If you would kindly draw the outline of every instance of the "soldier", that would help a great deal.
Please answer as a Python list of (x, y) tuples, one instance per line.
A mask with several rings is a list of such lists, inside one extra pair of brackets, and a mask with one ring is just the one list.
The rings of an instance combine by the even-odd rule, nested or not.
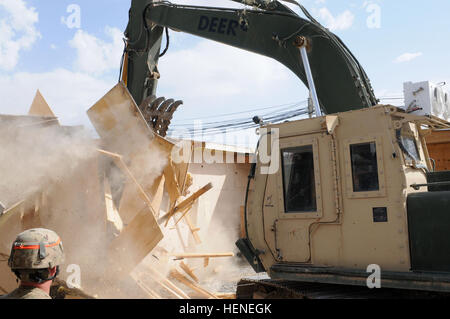
[(20, 281), (20, 287), (6, 295), (0, 297), (0, 299), (51, 299), (50, 294), (50, 287), (53, 281), (59, 273), (59, 265), (64, 262), (64, 254), (62, 242), (57, 234), (51, 230), (43, 229), (30, 229), (18, 235), (12, 246), (10, 257), (8, 261), (8, 265)]

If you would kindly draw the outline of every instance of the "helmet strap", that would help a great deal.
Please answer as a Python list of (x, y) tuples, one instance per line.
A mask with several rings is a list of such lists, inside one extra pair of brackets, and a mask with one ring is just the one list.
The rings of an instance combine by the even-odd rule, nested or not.
[[(44, 272), (48, 272), (48, 269), (36, 270), (37, 271), (28, 275), (28, 276), (32, 282), (39, 284), (41, 284), (45, 282), (53, 280), (58, 276), (60, 271), (59, 266), (56, 266), (56, 271), (54, 275), (50, 277), (45, 278), (44, 276)], [(22, 280), (21, 277), (21, 275), (19, 271), (14, 271), (18, 279)]]

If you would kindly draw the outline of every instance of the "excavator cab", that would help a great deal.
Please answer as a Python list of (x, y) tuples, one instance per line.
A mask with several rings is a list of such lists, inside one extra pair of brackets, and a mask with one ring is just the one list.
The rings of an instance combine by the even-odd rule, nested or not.
[(249, 188), (246, 211), (248, 238), (237, 243), (243, 253), (254, 265), (267, 272), (272, 279), (366, 286), (368, 265), (380, 266), (384, 287), (441, 291), (450, 291), (450, 261), (447, 253), (450, 248), (450, 240), (447, 235), (450, 224), (448, 209), (450, 202), (450, 180), (448, 172), (433, 173), (425, 142), (425, 128), (449, 128), (450, 124), (435, 117), (415, 116), (393, 106), (380, 105), (371, 108), (270, 126), (266, 129), (279, 131), (279, 141), (272, 140), (261, 145), (279, 145), (280, 168), (272, 174), (262, 174), (260, 168), (266, 164), (258, 162)]

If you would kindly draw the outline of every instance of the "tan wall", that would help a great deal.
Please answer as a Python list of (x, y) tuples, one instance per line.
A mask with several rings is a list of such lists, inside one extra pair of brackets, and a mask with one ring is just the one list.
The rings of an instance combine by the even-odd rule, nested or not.
[(213, 184), (213, 188), (205, 194), (199, 198), (192, 211), (193, 220), (200, 229), (199, 235), (207, 247), (210, 241), (210, 246), (227, 251), (236, 251), (235, 242), (239, 237), (240, 233), (240, 207), (244, 205), (245, 195), (247, 183), (247, 179), (250, 169), (250, 164), (190, 164), (189, 171), (193, 178), (193, 184), (190, 190), (193, 193), (210, 182)]

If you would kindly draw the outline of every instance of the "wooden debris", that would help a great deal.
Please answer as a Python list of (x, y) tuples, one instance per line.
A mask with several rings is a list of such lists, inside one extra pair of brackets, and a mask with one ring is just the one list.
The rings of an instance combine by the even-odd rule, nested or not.
[(228, 253), (212, 253), (208, 254), (202, 253), (186, 253), (172, 254), (170, 255), (176, 259), (174, 260), (179, 260), (183, 259), (190, 258), (204, 259), (204, 267), (206, 268), (209, 264), (209, 262), (210, 258), (214, 258), (233, 257), (234, 253), (230, 252)]
[(37, 90), (36, 94), (33, 101), (28, 113), (30, 115), (31, 115), (56, 118), (56, 115), (55, 115), (46, 101), (39, 90)]
[(152, 205), (154, 210), (156, 214), (156, 218), (160, 217), (159, 216), (160, 211), (164, 193), (165, 179), (164, 175), (162, 175), (158, 178), (157, 178), (151, 190), (150, 189), (151, 194), (155, 194), (153, 196)]
[(179, 217), (177, 221), (175, 221), (175, 225), (177, 225), (189, 212), (192, 208), (193, 205), (192, 204), (186, 207), (181, 211), (179, 211), (179, 213), (183, 214)]
[(194, 227), (191, 221), (189, 216), (187, 214), (184, 218), (188, 226), (193, 237), (195, 241), (198, 245), (202, 243), (202, 242), (198, 234), (198, 231), (201, 229), (199, 228)]
[(175, 171), (171, 160), (170, 160), (164, 171), (164, 174), (166, 182), (166, 188), (169, 195), (170, 201), (173, 205), (176, 204), (177, 201), (181, 195), (180, 187), (178, 183)]
[(168, 279), (154, 269), (150, 268), (149, 267), (150, 274), (152, 279), (158, 283), (168, 291), (180, 299), (191, 299), (188, 295), (174, 284)]
[(170, 255), (176, 258), (176, 259), (195, 258), (216, 258), (229, 257), (233, 257), (235, 253), (229, 252), (225, 253), (175, 253)]
[(208, 298), (209, 299), (219, 299), (219, 298), (215, 296), (215, 295), (193, 282), (182, 274), (177, 270), (176, 269), (172, 269), (170, 273), (170, 276), (198, 293)]
[[(124, 83), (119, 83), (113, 88), (93, 106), (87, 112), (88, 117), (99, 135), (102, 139), (103, 145), (105, 145), (114, 152), (118, 152), (127, 156), (129, 155), (121, 152), (127, 150), (133, 152), (128, 145), (123, 145), (124, 132), (130, 136), (141, 138), (149, 143), (156, 137), (147, 124), (133, 98)], [(147, 145), (142, 145), (142, 147), (147, 147)]]
[(151, 298), (152, 299), (163, 299), (160, 295), (139, 279), (135, 278), (134, 278), (139, 287), (148, 294)]
[(213, 187), (212, 183), (209, 183), (203, 187), (196, 192), (192, 195), (176, 206), (165, 215), (164, 218), (168, 218), (167, 219), (165, 226), (167, 226), (169, 219), (177, 212), (181, 212), (190, 207), (193, 205), (194, 201), (211, 189)]
[(196, 282), (197, 282), (198, 284), (199, 280), (195, 274), (194, 273), (192, 269), (182, 261), (181, 260), (180, 265), (181, 269), (188, 275)]

